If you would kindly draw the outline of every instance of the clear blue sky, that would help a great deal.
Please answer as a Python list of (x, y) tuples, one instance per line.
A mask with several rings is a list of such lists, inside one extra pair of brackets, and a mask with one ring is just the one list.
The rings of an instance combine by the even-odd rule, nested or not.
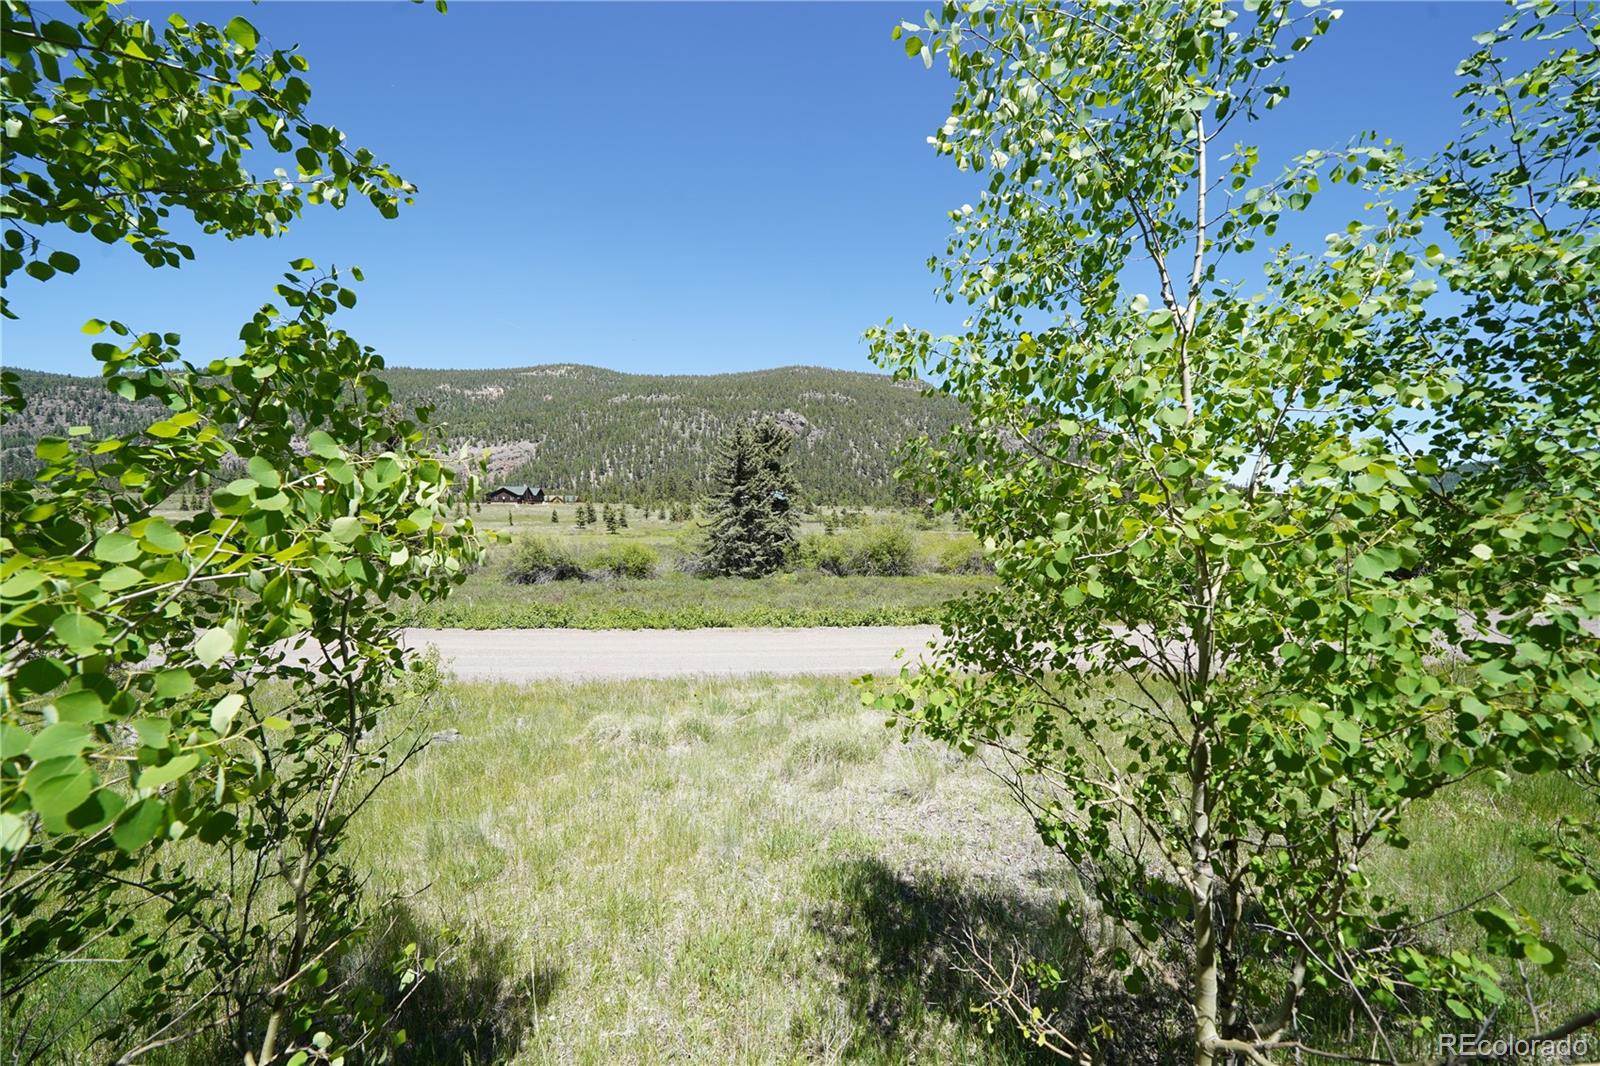
[[(888, 37), (891, 26), (923, 4), (455, 3), (444, 17), (428, 4), (325, 2), (179, 5), (186, 14), (221, 22), (241, 12), (277, 47), (298, 41), (311, 62), (312, 112), (388, 160), (421, 189), (415, 206), (388, 222), (360, 204), (339, 212), (312, 208), (284, 239), (233, 242), (197, 235), (197, 261), (177, 270), (151, 270), (129, 252), (58, 234), (55, 243), (83, 255), (81, 272), (43, 284), (19, 275), (10, 294), (23, 320), (3, 325), (6, 365), (80, 373), (96, 369), (78, 328), (86, 317), (119, 318), (140, 329), (182, 332), (185, 354), (196, 361), (233, 351), (238, 325), (267, 296), (289, 257), (363, 266), (360, 306), (340, 319), (394, 365), (477, 368), (575, 360), (627, 371), (716, 372), (802, 363), (870, 370), (860, 332), (889, 316), (943, 329), (959, 318), (934, 297), (925, 259), (943, 246), (947, 210), (974, 197), (975, 184), (933, 154), (924, 139), (946, 116), (952, 89), (940, 62), (927, 72)], [(1438, 146), (1457, 124), (1451, 71), (1477, 33), (1502, 17), (1502, 4), (1351, 2), (1330, 36), (1291, 66), (1292, 97), (1260, 134), (1265, 163), (1375, 127), (1417, 150)], [(125, 9), (159, 20), (169, 5), (143, 2)], [(1336, 219), (1312, 216), (1302, 224), (1318, 238)]]

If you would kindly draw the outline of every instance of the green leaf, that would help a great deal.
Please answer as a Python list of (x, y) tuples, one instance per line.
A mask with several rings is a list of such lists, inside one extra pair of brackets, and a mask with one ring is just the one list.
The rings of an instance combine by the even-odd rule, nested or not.
[(53, 251), (48, 258), (49, 264), (58, 271), (64, 273), (75, 273), (81, 264), (77, 256), (63, 251)]
[(154, 749), (166, 749), (170, 743), (171, 721), (165, 718), (148, 717), (135, 719), (133, 725), (141, 746)]
[(103, 788), (95, 788), (83, 802), (69, 812), (64, 820), (67, 830), (79, 834), (88, 834), (98, 831), (117, 817), (126, 805), (122, 797), (111, 790)]
[(79, 655), (86, 655), (95, 650), (106, 634), (105, 627), (81, 611), (71, 611), (58, 617), (51, 626), (52, 631), (60, 642), (71, 651)]
[(0, 594), (9, 598), (19, 597), (43, 585), (48, 580), (45, 575), (36, 570), (28, 569), (21, 569), (13, 574), (0, 584)]
[(143, 768), (139, 774), (138, 787), (154, 789), (162, 787), (179, 779), (199, 765), (200, 758), (198, 754), (191, 752), (178, 755), (161, 765)]
[(1490, 934), (1505, 936), (1517, 933), (1521, 929), (1520, 921), (1510, 912), (1498, 906), (1489, 906), (1473, 912), (1474, 919)]
[(65, 664), (59, 660), (44, 656), (27, 661), (19, 667), (13, 684), (21, 694), (43, 694), (58, 686), (67, 679), (69, 672)]
[(1383, 578), (1390, 568), (1378, 552), (1368, 552), (1357, 557), (1354, 562), (1353, 568), (1361, 576), (1370, 580), (1377, 580)]
[(32, 800), (34, 808), (52, 832), (66, 832), (66, 816), (87, 799), (95, 787), (95, 778), (87, 765), (77, 755), (68, 755), (33, 764), (23, 780), (23, 789)]
[(227, 37), (246, 50), (255, 50), (258, 40), (258, 34), (255, 28), (244, 18), (236, 16), (227, 23), (224, 30)]
[(31, 834), (28, 824), (23, 818), (8, 812), (0, 813), (0, 851), (14, 853), (20, 850), (27, 842)]
[(97, 559), (108, 562), (128, 562), (138, 558), (141, 553), (139, 543), (135, 538), (123, 533), (107, 533), (98, 538), (95, 545), (94, 554)]
[(234, 650), (234, 638), (227, 630), (220, 628), (211, 628), (199, 634), (194, 646), (195, 655), (204, 664), (208, 666), (213, 665)]
[(141, 571), (128, 566), (118, 566), (101, 575), (96, 582), (103, 591), (110, 592), (117, 592), (141, 583), (146, 579)]
[(268, 488), (278, 488), (281, 483), (280, 475), (275, 467), (266, 459), (258, 455), (250, 458), (247, 463), (246, 468), (249, 477), (257, 483)]
[(96, 742), (87, 726), (76, 722), (59, 722), (46, 728), (34, 737), (27, 750), (28, 757), (36, 763), (64, 756), (76, 756)]
[(105, 720), (108, 716), (104, 702), (96, 692), (88, 689), (79, 689), (59, 695), (55, 701), (57, 713), (64, 722), (81, 723), (91, 723)]
[(187, 694), (195, 689), (195, 681), (190, 671), (184, 668), (173, 667), (163, 669), (155, 673), (153, 681), (156, 695), (164, 699), (174, 699)]
[(125, 853), (134, 853), (151, 842), (160, 830), (165, 820), (166, 812), (166, 803), (155, 797), (148, 797), (133, 804), (122, 812), (111, 832), (112, 841)]
[(24, 755), (34, 736), (19, 726), (8, 722), (0, 722), (0, 759), (12, 759)]
[(342, 543), (350, 543), (357, 539), (363, 532), (363, 526), (359, 518), (351, 516), (345, 516), (337, 519), (331, 524), (330, 532), (335, 541)]
[(1555, 975), (1565, 970), (1568, 960), (1568, 956), (1565, 950), (1558, 944), (1551, 941), (1539, 940), (1538, 945), (1543, 961), (1535, 958), (1533, 952), (1529, 951), (1528, 958), (1533, 961), (1538, 962), (1547, 974)]
[(1344, 742), (1351, 751), (1359, 750), (1361, 744), (1362, 730), (1359, 722), (1348, 718), (1340, 718), (1332, 721), (1330, 728), (1335, 736)]
[(341, 455), (341, 450), (330, 434), (320, 430), (310, 432), (307, 438), (307, 444), (312, 453), (323, 458), (335, 458)]
[(230, 693), (217, 702), (210, 715), (210, 723), (212, 730), (220, 736), (224, 736), (230, 731), (232, 724), (240, 709), (244, 706), (245, 700), (243, 695), (238, 693)]
[(47, 462), (54, 462), (65, 458), (70, 455), (72, 450), (69, 442), (63, 438), (49, 437), (44, 437), (37, 442), (34, 449), (36, 457)]

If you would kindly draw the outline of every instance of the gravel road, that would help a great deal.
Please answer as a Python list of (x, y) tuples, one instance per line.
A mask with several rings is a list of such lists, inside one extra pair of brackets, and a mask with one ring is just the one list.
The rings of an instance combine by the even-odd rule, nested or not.
[[(610, 680), (696, 676), (787, 675), (895, 673), (905, 661), (913, 660), (938, 633), (934, 626), (649, 630), (502, 629), (497, 630), (407, 629), (406, 644), (414, 648), (437, 646), (447, 667), (463, 680), (526, 682), (546, 680)], [(908, 649), (905, 659), (895, 658), (900, 649)]]

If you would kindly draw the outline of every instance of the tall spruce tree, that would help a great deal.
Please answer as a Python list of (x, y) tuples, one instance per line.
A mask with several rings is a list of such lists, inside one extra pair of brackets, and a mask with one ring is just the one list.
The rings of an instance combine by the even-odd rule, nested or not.
[(789, 461), (791, 436), (770, 417), (759, 422), (740, 422), (724, 437), (711, 473), (714, 489), (708, 500), (707, 561), (716, 573), (755, 578), (773, 572), (783, 565), (796, 543), (796, 519), (791, 506), (797, 490)]

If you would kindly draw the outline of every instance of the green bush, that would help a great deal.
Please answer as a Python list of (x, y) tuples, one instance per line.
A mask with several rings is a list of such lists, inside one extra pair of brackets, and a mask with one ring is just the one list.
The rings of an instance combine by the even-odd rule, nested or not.
[(604, 546), (588, 557), (587, 561), (593, 571), (615, 578), (643, 579), (653, 577), (660, 558), (655, 551), (646, 545), (635, 542), (622, 542)]
[(810, 534), (802, 537), (798, 550), (798, 562), (801, 567), (841, 576), (849, 573), (850, 555), (845, 538), (833, 535)]
[(813, 535), (803, 538), (798, 555), (802, 566), (841, 576), (911, 576), (918, 570), (915, 540), (910, 531), (900, 526), (878, 525), (837, 536)]
[(506, 580), (516, 584), (536, 584), (564, 580), (581, 580), (588, 576), (572, 552), (563, 544), (540, 536), (527, 536), (515, 540), (506, 570)]
[(937, 562), (937, 570), (942, 573), (957, 574), (986, 574), (994, 572), (993, 564), (987, 557), (976, 537), (964, 536), (953, 540), (940, 550)]
[(904, 527), (883, 525), (867, 528), (847, 538), (852, 547), (853, 561), (852, 573), (865, 576), (910, 576), (918, 571), (916, 544), (912, 533)]

